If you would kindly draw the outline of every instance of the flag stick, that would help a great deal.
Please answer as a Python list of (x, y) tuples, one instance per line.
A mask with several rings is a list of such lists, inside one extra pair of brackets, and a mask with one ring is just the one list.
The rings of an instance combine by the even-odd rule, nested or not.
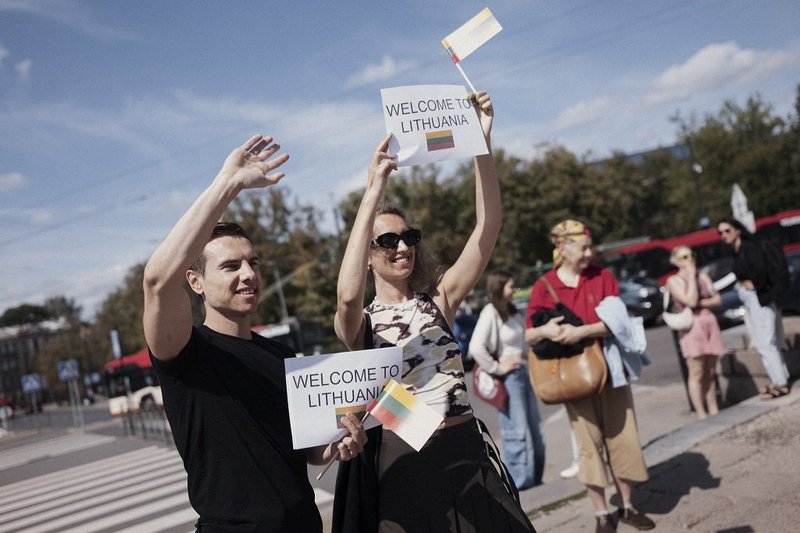
[[(329, 469), (334, 462), (338, 459), (340, 455), (340, 451), (337, 446), (336, 453), (333, 455), (324, 468), (316, 477), (316, 480), (320, 480)], [(362, 418), (360, 422), (361, 422), (362, 426), (364, 422), (370, 414), (370, 411), (367, 411)], [(339, 438), (332, 442), (335, 442), (346, 436), (347, 432), (344, 433), (346, 434)]]
[(460, 64), (460, 62), (456, 62), (455, 65), (468, 85), (471, 90), (471, 92), (476, 93), (477, 91), (467, 76)]

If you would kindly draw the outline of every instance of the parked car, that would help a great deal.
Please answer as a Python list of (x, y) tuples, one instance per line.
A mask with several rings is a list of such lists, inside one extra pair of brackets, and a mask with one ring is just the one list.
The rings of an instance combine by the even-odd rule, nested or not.
[(645, 326), (650, 326), (656, 324), (660, 319), (663, 309), (663, 299), (664, 289), (655, 279), (638, 276), (624, 279), (619, 279), (620, 297), (625, 304), (628, 311), (631, 316), (641, 317)]
[(0, 419), (8, 420), (14, 417), (14, 407), (13, 400), (8, 396), (4, 394), (0, 394)]
[(800, 248), (787, 253), (786, 257), (789, 269), (790, 277), (790, 286), (788, 291), (780, 298), (779, 302), (784, 313), (788, 315), (800, 315)]

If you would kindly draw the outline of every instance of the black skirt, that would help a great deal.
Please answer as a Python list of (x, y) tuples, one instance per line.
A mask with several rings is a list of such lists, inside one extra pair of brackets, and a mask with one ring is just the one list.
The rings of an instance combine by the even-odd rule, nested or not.
[(507, 533), (535, 533), (535, 529), (516, 500), (510, 495), (496, 469), (488, 458), (483, 439), (475, 420), (436, 431), (419, 453), (392, 432), (383, 431), (379, 460), (378, 529), (379, 533), (440, 533), (444, 532)]

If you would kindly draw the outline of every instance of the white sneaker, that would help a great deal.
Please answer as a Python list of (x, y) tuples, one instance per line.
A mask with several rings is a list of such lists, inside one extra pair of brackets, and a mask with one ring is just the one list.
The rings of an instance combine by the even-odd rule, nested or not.
[(565, 479), (572, 478), (578, 475), (579, 467), (578, 463), (573, 463), (571, 466), (565, 469), (560, 472), (560, 477)]

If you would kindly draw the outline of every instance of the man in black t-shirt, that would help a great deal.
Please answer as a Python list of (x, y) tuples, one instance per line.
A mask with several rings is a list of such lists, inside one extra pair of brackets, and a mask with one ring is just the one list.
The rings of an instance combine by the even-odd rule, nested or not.
[[(322, 525), (306, 470), (306, 463), (323, 464), (338, 454), (340, 460), (350, 460), (362, 450), (366, 440), (362, 425), (352, 414), (341, 420), (350, 433), (338, 442), (307, 450), (292, 450), (283, 360), (294, 355), (289, 347), (251, 333), (251, 316), (258, 304), (261, 286), (257, 256), (252, 243), (238, 224), (216, 223), (240, 190), (270, 186), (281, 180), (283, 172), (273, 172), (289, 158), (287, 154), (273, 157), (280, 148), (271, 138), (255, 135), (229, 155), (215, 179), (186, 212), (149, 259), (144, 271), (144, 332), (163, 391), (165, 409), (177, 448), (187, 470), (189, 499), (199, 515), (198, 532), (322, 532)], [(184, 289), (184, 281), (204, 300), (205, 320), (202, 326), (193, 326), (190, 300)]]

